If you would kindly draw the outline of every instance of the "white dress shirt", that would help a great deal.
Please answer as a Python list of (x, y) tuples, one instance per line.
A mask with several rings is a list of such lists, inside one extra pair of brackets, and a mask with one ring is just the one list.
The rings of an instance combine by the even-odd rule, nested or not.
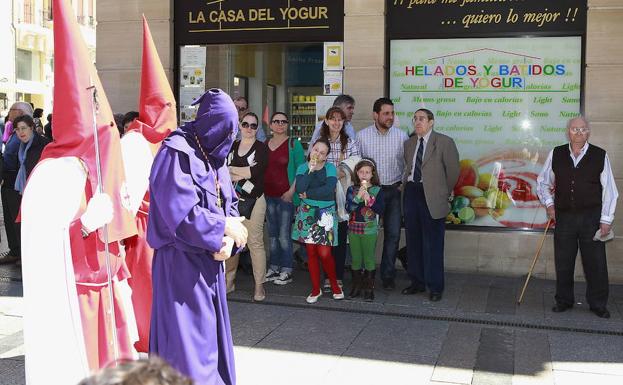
[[(416, 163), (417, 155), (419, 149), (420, 143), (420, 138), (422, 138), (418, 136), (417, 143), (413, 158), (411, 172), (408, 178), (408, 181), (412, 181), (413, 183), (413, 177)], [(432, 130), (432, 129), (427, 132), (428, 133), (423, 136), (423, 140), (424, 139), (422, 143), (423, 147), (422, 160), (422, 162), (426, 153), (427, 144), (429, 140)], [(423, 176), (422, 174), (421, 180), (423, 183)]]
[[(612, 172), (608, 156), (606, 153), (604, 161), (604, 168), (600, 175), (600, 180), (602, 187), (602, 205), (600, 223), (611, 224), (613, 221), (616, 207), (616, 203), (618, 196), (618, 192)], [(552, 162), (553, 150), (549, 153), (542, 170), (537, 179), (537, 194), (540, 200), (547, 208), (554, 204), (554, 198), (555, 176), (552, 170)], [(585, 154), (589, 146), (587, 141), (576, 158), (573, 154), (573, 151), (569, 143), (570, 155), (575, 167), (579, 163)]]

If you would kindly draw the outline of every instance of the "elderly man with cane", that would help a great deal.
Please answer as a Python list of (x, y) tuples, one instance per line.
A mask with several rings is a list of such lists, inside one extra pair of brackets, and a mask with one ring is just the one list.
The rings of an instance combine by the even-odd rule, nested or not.
[(563, 312), (573, 307), (574, 301), (574, 274), (575, 262), (579, 245), (587, 286), (586, 297), (590, 310), (600, 318), (610, 318), (607, 306), (609, 288), (605, 245), (604, 241), (610, 238), (618, 193), (606, 151), (589, 143), (590, 129), (588, 121), (584, 117), (580, 116), (569, 121), (567, 126), (568, 130), (569, 143), (556, 147), (551, 151), (537, 180), (537, 192), (540, 200), (547, 208), (547, 217), (555, 219), (554, 246), (556, 274), (556, 292), (553, 312)]

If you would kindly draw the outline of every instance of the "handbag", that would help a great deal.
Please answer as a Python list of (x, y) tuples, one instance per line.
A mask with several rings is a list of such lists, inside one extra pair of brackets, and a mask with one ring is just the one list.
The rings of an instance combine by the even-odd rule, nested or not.
[(254, 206), (257, 200), (257, 198), (253, 198), (249, 197), (245, 198), (239, 197), (238, 204), (238, 210), (240, 215), (245, 217), (246, 219), (250, 219)]

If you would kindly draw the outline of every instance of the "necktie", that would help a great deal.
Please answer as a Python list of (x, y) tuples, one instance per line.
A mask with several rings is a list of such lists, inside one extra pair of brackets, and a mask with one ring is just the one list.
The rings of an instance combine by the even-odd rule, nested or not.
[(416, 182), (420, 182), (422, 178), (421, 168), (423, 155), (424, 145), (424, 140), (422, 136), (419, 140), (419, 144), (417, 152), (416, 159), (413, 176), (413, 181)]

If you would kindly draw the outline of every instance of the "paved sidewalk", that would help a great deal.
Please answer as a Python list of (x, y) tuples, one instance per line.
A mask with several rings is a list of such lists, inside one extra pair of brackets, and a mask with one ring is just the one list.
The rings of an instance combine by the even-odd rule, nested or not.
[[(372, 303), (357, 301), (335, 301), (324, 295), (316, 305), (305, 304), (310, 285), (306, 271), (295, 271), (294, 283), (281, 287), (267, 283), (267, 300), (261, 304), (251, 303), (252, 287), (251, 277), (240, 271), (236, 291), (230, 294), (230, 310), (235, 347), (238, 385), (285, 384), (423, 384), (524, 385), (535, 384), (560, 385), (589, 383), (619, 385), (623, 383), (623, 286), (612, 286), (610, 307), (611, 320), (602, 320), (590, 313), (585, 304), (579, 304), (570, 312), (555, 314), (550, 311), (554, 287), (552, 281), (532, 280), (522, 306), (516, 306), (516, 298), (522, 279), (447, 273), (447, 289), (441, 302), (431, 303), (424, 295), (402, 296), (399, 290), (408, 284), (404, 272), (399, 272), (398, 288), (391, 292), (376, 290), (377, 300)], [(0, 277), (14, 277), (0, 282), (0, 385), (24, 385), (24, 355), (22, 341), (22, 291), (18, 268), (0, 267)], [(577, 284), (577, 301), (583, 303), (584, 284)]]

